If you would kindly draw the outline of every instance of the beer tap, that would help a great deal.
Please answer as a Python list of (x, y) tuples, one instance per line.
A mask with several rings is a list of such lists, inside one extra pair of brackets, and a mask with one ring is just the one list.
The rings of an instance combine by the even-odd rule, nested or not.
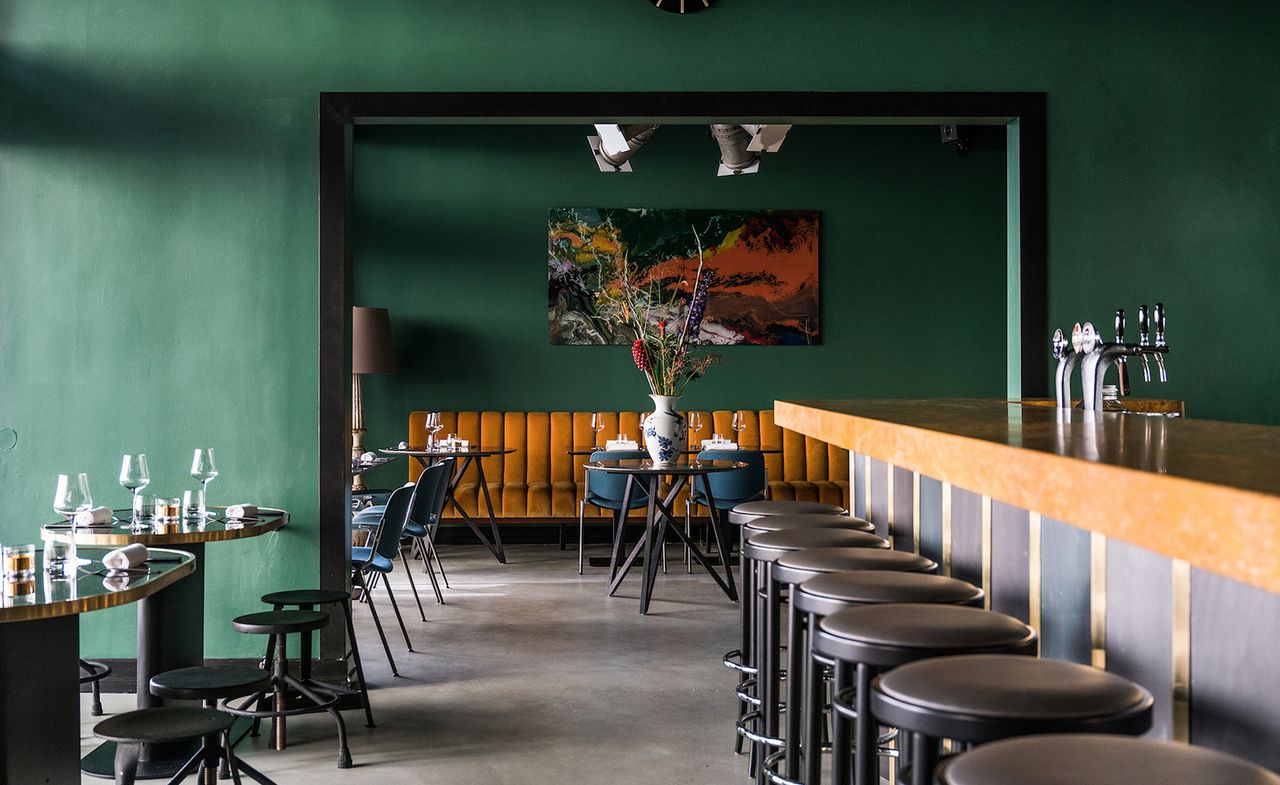
[[(1119, 355), (1116, 360), (1118, 379), (1118, 395), (1125, 396), (1130, 395), (1130, 387), (1125, 355)], [(1124, 336), (1126, 324), (1126, 318), (1124, 309), (1116, 309), (1114, 319), (1115, 343), (1124, 345)]]
[(1055, 395), (1057, 408), (1068, 410), (1071, 406), (1071, 376), (1075, 366), (1080, 357), (1080, 341), (1082, 328), (1080, 324), (1076, 322), (1071, 339), (1066, 338), (1061, 329), (1056, 329), (1051, 343), (1052, 355), (1059, 361), (1055, 377)]
[[(1149, 326), (1147, 305), (1145, 303), (1139, 306), (1138, 314), (1139, 328), (1139, 346), (1143, 348), (1150, 346)], [(1147, 353), (1144, 351), (1139, 354), (1143, 367), (1144, 382), (1151, 383), (1151, 373)]]
[(1167, 382), (1167, 375), (1163, 355), (1168, 349), (1165, 338), (1165, 313), (1163, 303), (1157, 302), (1154, 307), (1152, 316), (1154, 331), (1154, 347), (1158, 350), (1154, 353), (1161, 383)]

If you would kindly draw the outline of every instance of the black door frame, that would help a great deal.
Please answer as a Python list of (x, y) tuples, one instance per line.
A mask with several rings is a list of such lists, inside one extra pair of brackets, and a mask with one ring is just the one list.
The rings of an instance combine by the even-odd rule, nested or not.
[[(1017, 209), (1016, 236), (1012, 224), (1009, 235), (1018, 252), (1021, 394), (1032, 398), (1048, 395), (1048, 365), (1043, 356), (1047, 331), (1047, 178), (1046, 95), (1031, 92), (335, 92), (319, 94), (319, 480), (320, 586), (345, 590), (349, 588), (349, 543), (346, 520), (350, 510), (352, 238), (352, 147), (354, 126), (380, 124), (590, 124), (596, 122), (772, 122), (838, 124), (1017, 124), (1017, 198), (1009, 197), (1010, 210)], [(345, 632), (339, 625), (325, 628), (320, 654), (325, 660), (342, 656)]]

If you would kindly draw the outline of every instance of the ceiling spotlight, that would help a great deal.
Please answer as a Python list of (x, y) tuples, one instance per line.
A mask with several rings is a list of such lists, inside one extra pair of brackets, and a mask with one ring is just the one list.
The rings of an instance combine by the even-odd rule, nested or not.
[(648, 142), (659, 126), (652, 124), (626, 125), (609, 124), (595, 124), (596, 134), (587, 137), (598, 166), (602, 172), (631, 172), (632, 168), (628, 160), (634, 152)]
[(752, 136), (751, 141), (747, 148), (748, 151), (775, 153), (779, 150), (792, 125), (788, 124), (745, 124), (741, 126)]
[(742, 125), (718, 124), (711, 124), (711, 134), (721, 149), (721, 160), (717, 175), (721, 176), (753, 173), (758, 172), (760, 153), (748, 149), (753, 137)]

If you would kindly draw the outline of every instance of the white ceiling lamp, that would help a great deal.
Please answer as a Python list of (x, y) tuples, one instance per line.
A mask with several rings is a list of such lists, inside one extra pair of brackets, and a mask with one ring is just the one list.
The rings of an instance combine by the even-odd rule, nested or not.
[(746, 124), (742, 126), (751, 136), (751, 141), (747, 148), (747, 151), (776, 153), (780, 148), (787, 134), (793, 126), (789, 124)]
[(760, 152), (748, 150), (753, 137), (743, 126), (728, 124), (712, 124), (710, 127), (712, 136), (720, 147), (721, 157), (717, 175), (722, 176), (757, 173), (759, 167)]
[(588, 141), (600, 171), (612, 173), (633, 171), (629, 159), (637, 150), (650, 140), (659, 126), (654, 124), (622, 125), (616, 124), (595, 124), (597, 135), (588, 136)]

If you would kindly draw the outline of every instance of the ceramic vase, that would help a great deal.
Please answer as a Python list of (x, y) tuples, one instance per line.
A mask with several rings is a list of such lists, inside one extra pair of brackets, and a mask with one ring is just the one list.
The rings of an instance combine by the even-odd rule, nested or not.
[(645, 446), (653, 462), (658, 465), (667, 466), (675, 464), (681, 456), (687, 445), (687, 426), (684, 417), (677, 412), (675, 408), (680, 396), (667, 396), (654, 394), (650, 396), (654, 403), (654, 411), (646, 416), (642, 424)]

